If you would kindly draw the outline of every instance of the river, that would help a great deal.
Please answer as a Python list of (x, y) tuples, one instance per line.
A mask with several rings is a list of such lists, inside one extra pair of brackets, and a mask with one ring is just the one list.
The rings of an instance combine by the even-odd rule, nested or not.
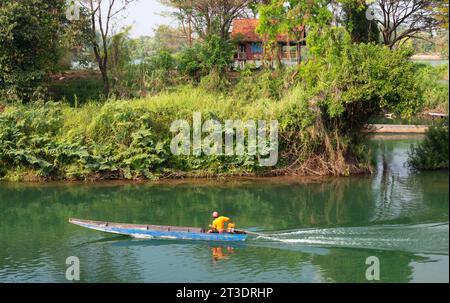
[[(304, 178), (248, 179), (146, 183), (50, 183), (44, 184), (0, 183), (0, 282), (66, 282), (66, 257), (75, 256), (80, 259), (80, 282), (366, 282), (367, 257), (377, 257), (380, 265), (380, 282), (449, 282), (449, 276), (449, 176), (448, 171), (413, 173), (405, 165), (409, 146), (420, 141), (421, 137), (412, 135), (386, 136), (372, 138), (373, 155), (377, 169), (373, 175), (342, 178)], [(212, 210), (219, 210), (224, 215), (232, 217), (239, 227), (268, 235), (250, 237), (245, 243), (233, 244), (170, 240), (141, 240), (107, 234), (72, 225), (67, 222), (69, 217), (118, 222), (207, 227)]]

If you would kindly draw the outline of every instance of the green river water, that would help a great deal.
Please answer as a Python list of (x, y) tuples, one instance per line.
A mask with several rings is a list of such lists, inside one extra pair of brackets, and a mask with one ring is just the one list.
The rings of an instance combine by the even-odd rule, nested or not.
[[(380, 282), (449, 282), (449, 252), (449, 171), (413, 173), (404, 165), (410, 145), (417, 143), (420, 137), (409, 136), (379, 136), (373, 139), (373, 154), (377, 168), (373, 175), (344, 178), (300, 179), (287, 178), (225, 181), (195, 181), (152, 183), (70, 183), (24, 184), (0, 183), (0, 282), (66, 282), (66, 258), (73, 256), (79, 257), (81, 282), (366, 282), (366, 259), (371, 256), (378, 257), (380, 265)], [(169, 240), (142, 240), (108, 234), (72, 225), (67, 222), (69, 217), (117, 222), (206, 227), (214, 209), (234, 219), (238, 227), (271, 234), (263, 237), (251, 236), (246, 242), (239, 244)]]

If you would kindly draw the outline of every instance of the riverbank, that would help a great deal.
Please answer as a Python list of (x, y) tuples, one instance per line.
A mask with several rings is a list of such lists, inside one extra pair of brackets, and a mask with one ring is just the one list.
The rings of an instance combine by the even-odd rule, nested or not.
[[(39, 176), (37, 172), (32, 170), (28, 171), (22, 170), (0, 179), (0, 182), (12, 184), (19, 184), (23, 182), (40, 186), (43, 184), (48, 184), (48, 186), (60, 184), (70, 185), (85, 184), (96, 184), (97, 186), (134, 185), (152, 183), (150, 184), (182, 185), (186, 184), (209, 185), (219, 186), (222, 184), (229, 186), (257, 182), (261, 184), (306, 184), (328, 182), (334, 180), (333, 175), (315, 174), (279, 174), (269, 171), (265, 173), (210, 173), (202, 171), (196, 172), (175, 172), (164, 175), (155, 175), (153, 179), (141, 178), (125, 178), (125, 176), (108, 172), (103, 175), (99, 174), (87, 175), (84, 179), (57, 177), (47, 177)], [(423, 134), (405, 133), (396, 133), (373, 133), (368, 137), (370, 142), (374, 140), (392, 141), (399, 140), (423, 140)], [(355, 174), (350, 174), (346, 176), (367, 176), (374, 173), (375, 168)]]
[[(236, 156), (221, 157), (189, 156), (178, 157), (170, 154), (169, 142), (170, 134), (170, 116), (155, 116), (154, 112), (168, 112), (168, 104), (180, 109), (180, 104), (170, 100), (163, 106), (164, 110), (158, 108), (158, 104), (142, 101), (113, 102), (102, 105), (93, 104), (86, 107), (74, 109), (63, 105), (54, 104), (44, 107), (10, 106), (4, 114), (0, 115), (0, 122), (4, 126), (0, 134), (6, 147), (15, 146), (15, 149), (3, 150), (0, 171), (0, 179), (7, 181), (40, 182), (76, 181), (80, 180), (90, 182), (109, 180), (151, 181), (172, 180), (227, 180), (253, 178), (269, 180), (274, 177), (295, 178), (299, 176), (312, 179), (335, 175), (328, 170), (326, 160), (318, 154), (312, 154), (302, 162), (291, 164), (285, 156), (286, 150), (280, 147), (278, 164), (274, 167), (259, 167), (254, 157), (241, 158)], [(375, 135), (384, 134), (423, 134), (429, 126), (399, 125), (373, 125), (365, 131)], [(372, 173), (373, 169), (366, 158), (364, 164), (347, 162), (347, 167), (342, 175), (346, 176)], [(267, 115), (266, 111), (261, 111), (258, 116), (253, 109), (241, 107), (240, 115), (257, 119), (273, 119), (277, 114)], [(223, 116), (232, 115), (230, 107), (222, 108)], [(281, 111), (278, 116), (284, 115), (281, 107), (286, 104), (276, 104), (276, 109)], [(192, 109), (186, 109), (185, 116), (199, 105), (191, 105)], [(215, 103), (211, 99), (209, 106), (210, 114)], [(283, 129), (279, 131), (282, 139), (286, 136)], [(370, 154), (370, 148), (363, 146), (366, 154)], [(8, 156), (13, 165), (8, 168)], [(197, 163), (187, 167), (186, 163)], [(175, 115), (172, 119), (183, 116)], [(281, 146), (286, 144), (281, 140)], [(302, 170), (297, 169), (302, 165)]]
[[(80, 183), (115, 182), (127, 184), (143, 183), (152, 182), (150, 183), (179, 184), (197, 182), (201, 183), (206, 182), (236, 182), (253, 180), (254, 181), (258, 180), (264, 182), (271, 183), (275, 180), (282, 180), (293, 181), (299, 178), (303, 179), (307, 182), (321, 182), (326, 179), (336, 177), (331, 174), (312, 170), (310, 174), (304, 173), (297, 173), (294, 171), (290, 172), (284, 168), (269, 170), (265, 172), (228, 172), (220, 173), (198, 170), (200, 171), (187, 172), (181, 171), (165, 173), (153, 172), (148, 176), (128, 177), (123, 172), (117, 171), (107, 171), (102, 173), (88, 174), (82, 177), (52, 176), (41, 176), (37, 170), (29, 170), (9, 171), (0, 178), (0, 182), (27, 183), (34, 183), (38, 184), (45, 183), (50, 183), (54, 184), (61, 183), (75, 184)], [(368, 168), (349, 171), (341, 176), (345, 177), (363, 175), (370, 175), (372, 171), (372, 167), (367, 167)]]
[[(3, 146), (0, 159), (0, 180), (31, 182), (85, 181), (90, 182), (109, 180), (151, 181), (172, 180), (226, 180), (252, 178), (293, 177), (320, 178), (336, 175), (346, 176), (372, 173), (374, 169), (367, 158), (345, 160), (340, 168), (342, 173), (333, 173), (325, 157), (312, 151), (300, 161), (298, 156), (296, 162), (289, 162), (290, 154), (286, 155), (286, 136), (292, 136), (292, 132), (286, 132), (286, 128), (280, 130), (279, 158), (276, 167), (259, 167), (257, 157), (227, 156), (174, 156), (170, 150), (170, 140), (174, 134), (170, 129), (170, 121), (182, 118), (191, 119), (188, 114), (201, 108), (210, 114), (206, 117), (214, 117), (224, 121), (227, 116), (269, 120), (276, 119), (283, 123), (289, 102), (285, 100), (271, 103), (271, 109), (254, 107), (255, 104), (240, 104), (239, 111), (235, 111), (236, 99), (218, 103), (212, 96), (200, 105), (202, 99), (184, 96), (188, 102), (183, 104), (174, 99), (178, 94), (167, 94), (163, 100), (158, 97), (145, 100), (123, 101), (111, 101), (104, 104), (91, 104), (78, 108), (72, 108), (65, 105), (50, 103), (46, 105), (8, 106), (0, 116), (1, 131), (0, 136)], [(386, 125), (374, 124), (365, 130), (366, 136), (395, 134), (399, 135), (422, 134), (429, 128), (425, 125)], [(366, 155), (371, 154), (366, 142), (360, 146)], [(305, 132), (300, 129), (293, 138), (300, 138)]]
[[(332, 133), (323, 126), (310, 109), (299, 109), (297, 90), (279, 100), (263, 98), (252, 101), (210, 92), (197, 88), (188, 87), (138, 100), (110, 100), (104, 103), (89, 103), (77, 108), (59, 103), (37, 103), (26, 105), (8, 105), (0, 116), (0, 178), (13, 181), (98, 180), (153, 180), (161, 178), (209, 178), (243, 176), (314, 175), (347, 175), (368, 172), (370, 168), (364, 156), (362, 143), (349, 144), (351, 139), (340, 133)], [(226, 156), (222, 154), (206, 153), (204, 145), (200, 154), (194, 154), (195, 123), (197, 115), (200, 134), (196, 138), (204, 144), (211, 135), (204, 122), (215, 120), (221, 124), (219, 145), (224, 147), (226, 131), (222, 126), (228, 121), (243, 122), (233, 128), (234, 133), (243, 124), (244, 154), (237, 154), (237, 141), (233, 139), (233, 153)], [(266, 121), (266, 144), (257, 145), (249, 135), (255, 134), (248, 125), (258, 125), (259, 121)], [(263, 167), (262, 160), (271, 158), (275, 154), (275, 163)], [(175, 153), (174, 149), (182, 149), (188, 143), (188, 153)], [(174, 127), (173, 123), (181, 121), (186, 128)], [(268, 136), (272, 133), (278, 134), (277, 141)], [(185, 130), (188, 136), (178, 140)], [(270, 125), (272, 120), (277, 122), (275, 126)]]

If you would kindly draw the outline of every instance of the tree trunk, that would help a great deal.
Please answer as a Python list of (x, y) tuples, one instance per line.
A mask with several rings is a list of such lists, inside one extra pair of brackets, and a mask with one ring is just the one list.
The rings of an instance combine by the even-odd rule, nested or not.
[(191, 15), (189, 15), (188, 20), (188, 44), (191, 49), (192, 46), (192, 34)]
[(276, 68), (279, 69), (283, 68), (282, 67), (281, 57), (282, 51), (282, 45), (281, 45), (277, 43), (276, 46), (277, 44), (276, 50), (277, 66)]
[(94, 52), (99, 69), (101, 73), (103, 84), (103, 90), (106, 98), (108, 97), (110, 88), (109, 80), (108, 75), (107, 66), (105, 62), (105, 58), (102, 58), (101, 54), (100, 53), (98, 44), (94, 41)]
[(103, 88), (104, 92), (106, 98), (108, 98), (110, 89), (109, 78), (108, 79), (107, 68), (104, 66), (103, 65), (100, 69), (102, 77), (103, 84)]

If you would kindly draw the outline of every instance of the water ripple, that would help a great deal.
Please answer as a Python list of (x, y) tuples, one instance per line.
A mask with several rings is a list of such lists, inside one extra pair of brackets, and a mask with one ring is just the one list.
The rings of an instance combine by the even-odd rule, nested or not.
[(392, 250), (427, 253), (444, 254), (448, 255), (449, 249), (448, 232), (449, 234), (449, 222), (442, 222), (441, 223), (406, 225), (408, 224), (390, 225), (380, 225), (361, 227), (348, 227), (298, 230), (261, 235), (256, 238), (256, 240), (261, 239), (291, 244), (312, 245), (334, 247), (359, 248), (371, 249)]

